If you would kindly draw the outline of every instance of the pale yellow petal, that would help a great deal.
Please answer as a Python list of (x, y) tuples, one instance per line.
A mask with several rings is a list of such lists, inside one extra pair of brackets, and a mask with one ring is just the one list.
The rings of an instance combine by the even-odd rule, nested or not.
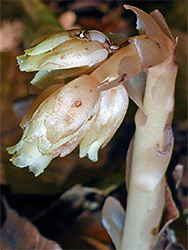
[(60, 45), (53, 50), (45, 53), (34, 56), (29, 57), (21, 63), (19, 65), (21, 71), (25, 71), (29, 72), (31, 71), (46, 70), (50, 70), (65, 69), (77, 67), (87, 66), (91, 66), (95, 64), (105, 60), (108, 55), (108, 51), (99, 43), (95, 41), (89, 42), (84, 40), (75, 39), (66, 42)]
[(31, 56), (36, 55), (47, 52), (53, 49), (59, 45), (62, 44), (67, 41), (73, 39), (75, 34), (78, 33), (78, 30), (75, 30), (71, 31), (63, 31), (57, 32), (53, 34), (46, 35), (40, 38), (39, 38), (32, 43), (37, 45), (36, 46), (26, 50), (25, 51), (26, 54)]
[(27, 126), (31, 119), (34, 113), (43, 101), (54, 92), (58, 89), (64, 85), (65, 84), (55, 84), (51, 86), (42, 92), (32, 104), (29, 109), (25, 115), (22, 119), (20, 125), (21, 128), (23, 128)]
[(128, 98), (126, 90), (123, 85), (120, 85), (115, 88), (105, 91), (101, 92), (101, 96), (100, 109), (95, 121), (91, 128), (86, 134), (82, 140), (80, 144), (80, 157), (82, 158), (88, 154), (89, 159), (93, 161), (98, 161), (98, 151), (101, 146), (103, 147), (107, 144), (114, 134), (120, 125), (126, 113), (128, 105)]
[(73, 150), (79, 143), (85, 134), (91, 127), (99, 111), (100, 99), (100, 92), (97, 92), (96, 89), (99, 83), (91, 77), (87, 75), (83, 75), (64, 86), (59, 86), (53, 85), (44, 91), (35, 101), (28, 112), (23, 119), (22, 124), (21, 124), (24, 129), (23, 135), (19, 143), (14, 146), (7, 148), (8, 152), (13, 155), (11, 162), (15, 165), (22, 168), (28, 166), (30, 170), (34, 172), (36, 176), (43, 172), (51, 160), (59, 155), (64, 156)]

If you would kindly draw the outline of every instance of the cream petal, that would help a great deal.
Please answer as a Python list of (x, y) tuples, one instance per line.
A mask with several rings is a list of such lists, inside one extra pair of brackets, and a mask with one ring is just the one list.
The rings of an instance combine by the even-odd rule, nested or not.
[(31, 84), (32, 84), (38, 88), (41, 89), (45, 89), (54, 84), (60, 83), (65, 79), (74, 77), (79, 76), (82, 74), (89, 73), (93, 68), (93, 67), (91, 68), (87, 66), (83, 66), (85, 67), (80, 67), (68, 69), (59, 70), (45, 71), (40, 71), (36, 73), (34, 78), (32, 79)]
[[(36, 176), (42, 173), (52, 159), (60, 154), (68, 153), (76, 147), (85, 134), (91, 127), (99, 110), (100, 100), (100, 92), (95, 91), (99, 83), (91, 77), (87, 75), (83, 75), (68, 84), (55, 90), (55, 85), (52, 86), (44, 91), (34, 103), (30, 110), (26, 115), (22, 122), (22, 127), (24, 127), (24, 133), (19, 143), (12, 147), (7, 148), (8, 152), (13, 155), (11, 160), (14, 165), (22, 168), (28, 166), (30, 170), (34, 172)], [(46, 96), (47, 98), (43, 100)]]
[(25, 54), (21, 55), (16, 57), (18, 65), (22, 64), (29, 56)]
[(54, 84), (58, 83), (62, 81), (62, 78), (58, 78), (59, 75), (60, 77), (63, 71), (64, 70), (56, 70), (52, 71), (40, 71), (36, 73), (34, 77), (30, 83), (40, 89), (45, 89)]
[(32, 104), (29, 109), (25, 115), (22, 119), (20, 125), (21, 128), (27, 127), (27, 126), (31, 119), (34, 113), (43, 101), (54, 92), (58, 89), (64, 85), (65, 84), (55, 84), (51, 86), (42, 92)]
[(79, 76), (83, 74), (88, 74), (92, 72), (95, 68), (99, 66), (102, 62), (98, 63), (97, 63), (90, 67), (91, 66), (86, 66), (74, 68), (59, 70), (41, 71), (37, 72), (31, 82), (31, 84), (35, 86), (40, 89), (45, 89), (54, 84), (60, 84), (64, 81), (66, 83), (74, 79), (71, 79)]
[(138, 107), (142, 108), (143, 104), (143, 100), (144, 96), (146, 81), (146, 73), (143, 71), (130, 78), (128, 81), (125, 82), (125, 86), (128, 93), (128, 96), (136, 103)]
[[(142, 71), (161, 63), (165, 60), (169, 58), (172, 52), (174, 47), (174, 43), (169, 32), (166, 22), (162, 19), (162, 15), (157, 12), (150, 15), (135, 7), (127, 5), (124, 5), (125, 9), (129, 9), (133, 11), (137, 16), (137, 29), (141, 35), (130, 38), (126, 41), (129, 43), (125, 48), (121, 48), (113, 55), (101, 66), (96, 69), (91, 75), (101, 82), (101, 86), (98, 87), (98, 90), (103, 91), (112, 88), (134, 76), (136, 74)], [(107, 76), (105, 68), (111, 68), (111, 71)], [(117, 61), (117, 55), (119, 55), (118, 60), (120, 61)], [(134, 65), (134, 67), (130, 67), (130, 65)], [(113, 69), (113, 65), (115, 65)], [(160, 25), (162, 28), (161, 30)]]
[(161, 29), (165, 34), (166, 35), (173, 41), (174, 41), (174, 39), (170, 30), (167, 24), (165, 19), (161, 13), (157, 10), (154, 11), (149, 14), (155, 21), (159, 26)]
[(74, 39), (65, 43), (60, 45), (53, 50), (45, 53), (34, 56), (30, 56), (19, 65), (21, 71), (28, 71), (26, 72), (41, 70), (50, 70), (67, 69), (77, 67), (87, 66), (91, 66), (105, 60), (108, 56), (108, 52), (100, 43), (93, 41), (92, 43), (84, 40)]
[[(34, 47), (35, 47), (40, 43), (47, 39), (49, 37), (57, 33), (59, 33), (57, 30), (56, 32), (52, 32), (44, 35), (37, 38), (29, 44), (31, 48)], [(60, 32), (62, 32), (61, 30)]]
[(153, 39), (162, 40), (166, 40), (167, 37), (166, 36), (162, 31), (154, 19), (148, 14), (140, 9), (137, 8), (133, 6), (128, 5), (124, 5), (124, 8), (127, 10), (132, 10), (137, 16), (136, 28), (142, 36), (144, 34), (151, 36)]
[(43, 172), (44, 170), (48, 165), (52, 159), (50, 156), (41, 154), (37, 147), (37, 142), (36, 140), (31, 142), (26, 142), (22, 141), (22, 146), (20, 147), (16, 147), (16, 145), (12, 147), (7, 148), (8, 152), (8, 153), (12, 153), (13, 148), (16, 152), (12, 158), (9, 160), (16, 166), (22, 168), (29, 166), (30, 171), (31, 171), (37, 176)]
[(41, 54), (49, 51), (53, 49), (59, 45), (64, 43), (67, 41), (72, 40), (75, 34), (78, 33), (79, 30), (73, 30), (71, 31), (63, 31), (57, 32), (53, 34), (46, 35), (34, 41), (33, 44), (36, 44), (36, 46), (26, 50), (25, 51), (26, 54), (32, 56)]
[[(137, 57), (137, 59), (136, 64), (134, 60), (134, 65), (135, 67), (129, 67), (129, 70), (135, 71), (135, 68), (138, 64), (139, 69), (140, 68), (140, 64), (139, 59), (136, 48), (133, 42), (132, 42), (126, 46), (121, 48), (115, 53), (105, 62), (95, 70), (91, 73), (91, 76), (101, 83), (101, 86), (98, 87), (99, 90), (106, 90), (110, 88), (111, 87), (113, 87), (117, 86), (121, 82), (121, 78), (119, 75), (118, 71), (119, 65), (121, 61), (125, 56), (128, 58)], [(109, 83), (110, 87), (108, 87)]]
[(112, 137), (120, 125), (125, 115), (128, 105), (128, 98), (126, 90), (122, 84), (117, 87), (106, 91), (101, 92), (101, 96), (100, 109), (95, 121), (91, 128), (86, 134), (82, 140), (80, 144), (80, 157), (82, 158), (88, 154), (89, 159), (93, 161), (98, 161), (98, 151), (101, 146), (104, 147)]

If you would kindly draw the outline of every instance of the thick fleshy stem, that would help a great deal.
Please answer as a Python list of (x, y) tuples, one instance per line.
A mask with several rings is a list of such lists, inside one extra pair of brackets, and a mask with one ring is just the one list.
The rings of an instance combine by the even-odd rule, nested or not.
[(171, 123), (174, 104), (174, 86), (177, 70), (177, 66), (174, 61), (174, 55), (171, 55), (170, 59), (159, 65), (152, 68), (148, 69), (146, 87), (142, 109), (138, 109), (135, 119), (136, 125), (136, 130), (132, 145), (129, 151), (127, 168), (129, 173), (128, 193), (128, 197), (126, 214), (120, 249), (127, 250), (133, 249), (146, 250), (150, 248), (157, 234), (165, 202), (165, 179), (164, 175), (168, 165), (171, 156), (173, 145), (173, 136), (171, 128)]

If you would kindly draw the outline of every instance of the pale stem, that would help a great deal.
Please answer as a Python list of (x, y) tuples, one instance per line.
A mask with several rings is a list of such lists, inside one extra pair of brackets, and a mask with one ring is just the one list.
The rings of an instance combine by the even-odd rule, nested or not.
[[(127, 207), (125, 216), (125, 220), (120, 249), (127, 250), (149, 250), (156, 236), (162, 215), (165, 202), (165, 179), (164, 175), (170, 159), (173, 145), (172, 139), (173, 137), (171, 132), (171, 142), (168, 141), (171, 120), (168, 118), (173, 111), (174, 99), (173, 100), (174, 89), (174, 85), (177, 69), (172, 58), (165, 64), (154, 67), (148, 74), (143, 105), (143, 110), (139, 109), (135, 117), (136, 126), (136, 130), (133, 142), (133, 145), (131, 161), (131, 169), (129, 181)], [(156, 73), (160, 72), (159, 77), (157, 80)]]

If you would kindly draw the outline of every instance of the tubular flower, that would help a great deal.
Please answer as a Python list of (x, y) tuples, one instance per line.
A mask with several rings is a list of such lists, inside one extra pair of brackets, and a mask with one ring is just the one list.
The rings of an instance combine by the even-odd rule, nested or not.
[(80, 144), (80, 156), (81, 158), (87, 155), (93, 161), (98, 161), (98, 151), (101, 146), (103, 147), (107, 144), (114, 134), (121, 123), (126, 113), (128, 105), (128, 96), (125, 87), (121, 84), (115, 88), (105, 91), (101, 92), (101, 98), (99, 112), (93, 125), (89, 131), (85, 135)]
[[(63, 86), (62, 86), (53, 92), (44, 100), (43, 101), (44, 95), (39, 97), (33, 104), (33, 106), (23, 119), (21, 125), (24, 130), (23, 135), (19, 143), (14, 146), (7, 148), (9, 154), (14, 154), (11, 160), (14, 165), (22, 168), (28, 166), (32, 172), (34, 172), (36, 176), (40, 174), (53, 158), (59, 155), (65, 155), (69, 153), (79, 144), (80, 138), (82, 138), (92, 125), (95, 119), (99, 109), (100, 93), (95, 90), (99, 82), (86, 75), (84, 75)], [(40, 99), (41, 98), (42, 102), (40, 105)]]
[(47, 87), (58, 79), (58, 77), (63, 78), (78, 76), (84, 73), (88, 73), (90, 68), (93, 69), (102, 63), (108, 57), (108, 53), (113, 51), (116, 47), (112, 46), (108, 38), (102, 33), (98, 31), (94, 30), (88, 31), (82, 30), (72, 30), (68, 31), (64, 31), (58, 32), (48, 35), (43, 36), (32, 43), (32, 48), (25, 50), (25, 54), (17, 57), (17, 60), (21, 71), (25, 71), (29, 72), (34, 71), (39, 71), (31, 82), (34, 85), (42, 89)]
[[(74, 150), (82, 139), (81, 147), (82, 157), (88, 153), (90, 159), (95, 161), (97, 158), (97, 153), (99, 148), (103, 143), (103, 147), (109, 141), (119, 126), (125, 115), (128, 103), (127, 93), (123, 85), (103, 92), (96, 91), (99, 82), (87, 75), (83, 75), (65, 85), (63, 84), (53, 85), (42, 92), (32, 105), (29, 110), (23, 118), (20, 125), (24, 131), (20, 142), (13, 146), (7, 148), (9, 154), (13, 154), (11, 160), (14, 165), (21, 168), (29, 166), (30, 171), (34, 172), (36, 176), (43, 172), (52, 159), (58, 156), (63, 157)], [(102, 137), (100, 134), (101, 132), (105, 134)]]

